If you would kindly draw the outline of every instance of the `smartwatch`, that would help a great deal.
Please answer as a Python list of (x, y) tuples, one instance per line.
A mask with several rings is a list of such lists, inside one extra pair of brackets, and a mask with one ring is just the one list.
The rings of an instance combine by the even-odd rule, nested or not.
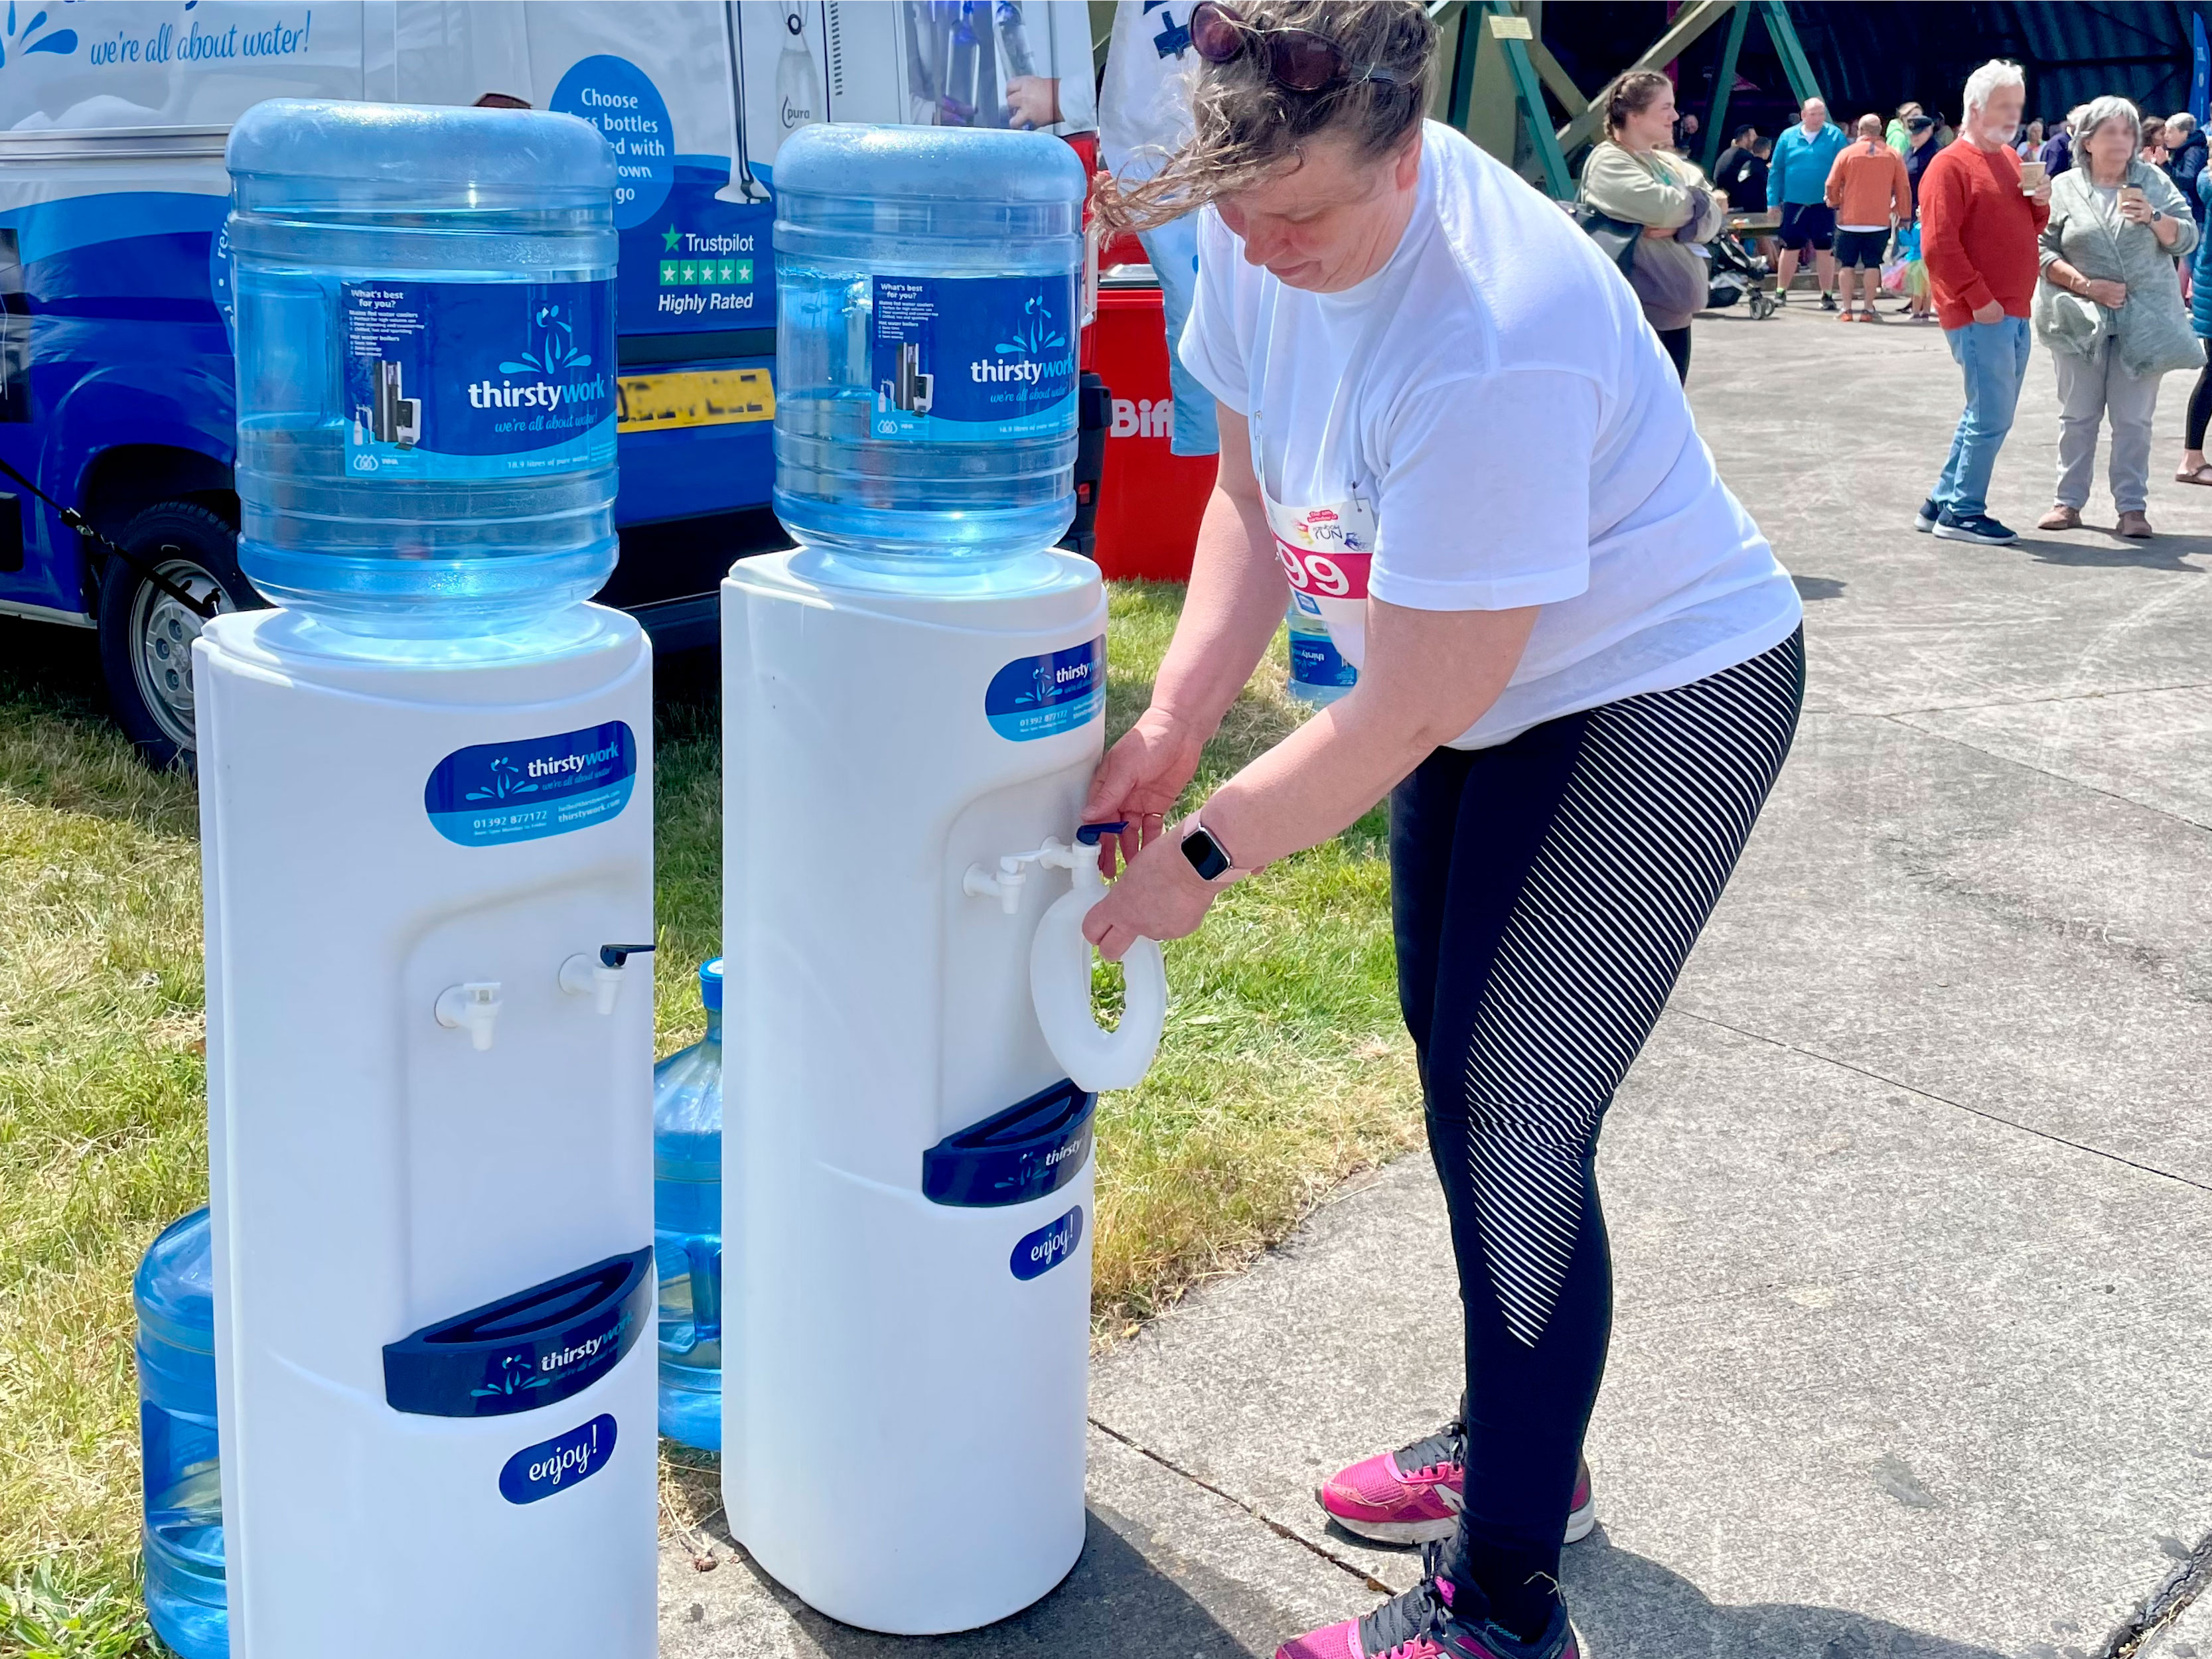
[(1233, 867), (1234, 860), (1229, 853), (1207, 830), (1193, 819), (1189, 829), (1180, 842), (1181, 852), (1203, 880), (1211, 882), (1227, 873)]

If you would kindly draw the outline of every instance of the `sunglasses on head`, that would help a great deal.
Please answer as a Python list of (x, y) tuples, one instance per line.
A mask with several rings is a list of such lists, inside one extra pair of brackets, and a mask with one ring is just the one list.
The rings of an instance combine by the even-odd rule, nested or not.
[(1252, 25), (1231, 6), (1205, 0), (1192, 9), (1189, 27), (1192, 46), (1204, 61), (1217, 64), (1227, 64), (1252, 46), (1261, 47), (1269, 77), (1286, 89), (1304, 93), (1317, 92), (1339, 82), (1374, 81), (1401, 85), (1403, 77), (1393, 70), (1372, 64), (1351, 70), (1340, 45), (1318, 33), (1303, 28), (1261, 29)]

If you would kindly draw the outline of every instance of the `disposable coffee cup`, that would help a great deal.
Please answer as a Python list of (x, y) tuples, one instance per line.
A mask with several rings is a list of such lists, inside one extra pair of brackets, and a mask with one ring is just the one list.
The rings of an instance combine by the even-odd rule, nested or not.
[(2045, 165), (2039, 160), (2024, 160), (2021, 165), (2021, 181), (2023, 193), (2033, 194), (2045, 183), (2047, 175)]

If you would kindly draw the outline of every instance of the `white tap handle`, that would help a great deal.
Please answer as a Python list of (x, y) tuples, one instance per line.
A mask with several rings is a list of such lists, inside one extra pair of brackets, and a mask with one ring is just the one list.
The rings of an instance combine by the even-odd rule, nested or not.
[(1073, 889), (1048, 908), (1038, 924), (1030, 954), (1030, 984), (1036, 1012), (1048, 1046), (1073, 1080), (1087, 1091), (1127, 1088), (1140, 1081), (1153, 1060), (1164, 1028), (1168, 1000), (1163, 953), (1158, 941), (1139, 938), (1123, 957), (1125, 988), (1123, 1013), (1111, 1032), (1098, 1025), (1091, 1009), (1092, 945), (1081, 932), (1085, 917), (1106, 890), (1095, 848), (1079, 844), (1071, 848), (1056, 848), (1047, 862), (1065, 863), (1073, 871)]
[(502, 1005), (498, 981), (474, 981), (447, 988), (437, 999), (434, 1012), (438, 1024), (449, 1029), (466, 1029), (475, 1049), (482, 1052), (492, 1048), (495, 1023)]

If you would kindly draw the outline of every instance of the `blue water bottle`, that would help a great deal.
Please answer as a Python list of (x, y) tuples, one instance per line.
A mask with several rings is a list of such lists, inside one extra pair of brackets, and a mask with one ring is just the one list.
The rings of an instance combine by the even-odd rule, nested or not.
[(144, 1591), (150, 1622), (161, 1640), (183, 1659), (228, 1659), (228, 1642), (214, 1348), (213, 1276), (210, 1213), (204, 1207), (168, 1226), (150, 1245), (134, 1279), (143, 1467)]
[(940, 585), (946, 576), (979, 574), (1051, 546), (1074, 515), (1081, 212), (1088, 181), (1073, 150), (1055, 137), (1023, 131), (815, 125), (786, 139), (775, 166), (778, 328), (775, 512), (798, 540), (847, 564)]
[(1346, 696), (1357, 683), (1357, 670), (1340, 655), (1320, 617), (1302, 609), (1303, 595), (1292, 593), (1287, 612), (1289, 670), (1287, 690), (1291, 697), (1315, 707), (1327, 706)]
[(720, 1450), (722, 1418), (721, 1191), (722, 1103), (722, 963), (718, 957), (699, 969), (708, 1025), (703, 1041), (656, 1064), (654, 1076), (655, 1253), (659, 1279), (659, 1419), (661, 1435), (700, 1449)]
[(254, 106), (233, 127), (225, 152), (234, 191), (227, 231), (235, 264), (241, 570), (266, 598), (351, 634), (381, 639), (471, 637), (521, 629), (591, 596), (615, 566), (616, 411), (614, 161), (600, 132), (575, 117), (537, 112), (276, 100)]

